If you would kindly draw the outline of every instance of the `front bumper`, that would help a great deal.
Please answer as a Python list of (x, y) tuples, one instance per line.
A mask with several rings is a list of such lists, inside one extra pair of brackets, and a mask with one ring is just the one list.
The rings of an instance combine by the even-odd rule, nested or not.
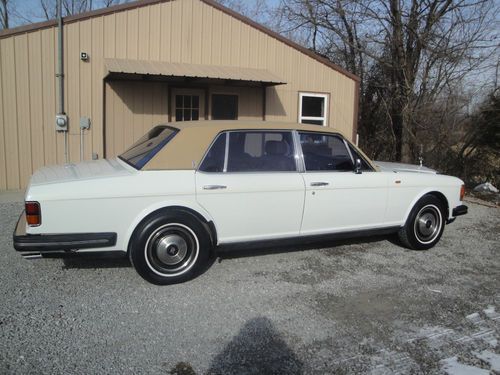
[(460, 205), (460, 206), (455, 207), (452, 212), (452, 216), (455, 217), (467, 214), (468, 210), (468, 206), (464, 205)]
[(116, 245), (117, 234), (113, 232), (85, 233), (53, 234), (26, 234), (26, 219), (24, 210), (17, 223), (13, 236), (13, 242), (14, 248), (18, 251), (35, 251), (41, 253), (62, 250), (70, 250), (96, 248), (110, 247)]
[(468, 213), (468, 206), (464, 205), (462, 205), (455, 207), (452, 211), (452, 218), (450, 218), (447, 220), (447, 224), (449, 224), (455, 221), (456, 217), (459, 216), (464, 215)]

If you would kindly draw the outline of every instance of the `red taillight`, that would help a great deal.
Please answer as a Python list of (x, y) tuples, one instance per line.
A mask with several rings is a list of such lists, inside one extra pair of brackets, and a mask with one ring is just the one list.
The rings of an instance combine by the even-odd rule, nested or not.
[(460, 201), (463, 201), (465, 194), (465, 186), (463, 185), (461, 186), (460, 195)]
[(41, 215), (40, 204), (37, 202), (25, 202), (25, 204), (26, 220), (29, 226), (39, 226), (41, 223)]

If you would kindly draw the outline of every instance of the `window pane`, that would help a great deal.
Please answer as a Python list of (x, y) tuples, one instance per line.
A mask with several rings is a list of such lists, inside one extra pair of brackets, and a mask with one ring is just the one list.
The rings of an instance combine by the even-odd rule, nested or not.
[(200, 166), (200, 171), (209, 172), (223, 172), (225, 153), (226, 134), (224, 133), (219, 135), (217, 139), (212, 146), (206, 155), (205, 158)]
[(196, 109), (192, 111), (192, 120), (199, 120), (199, 111)]
[(182, 121), (183, 119), (182, 113), (182, 109), (176, 109), (176, 121)]
[(301, 123), (307, 124), (320, 125), (320, 126), (324, 125), (324, 124), (323, 120), (314, 120), (306, 119), (302, 119)]
[(331, 135), (320, 135), (312, 133), (304, 133), (300, 133), (300, 139), (304, 156), (304, 159), (307, 171), (329, 170), (334, 171), (352, 171), (354, 168), (351, 158), (343, 141), (340, 137)]
[(294, 155), (292, 135), (290, 132), (266, 132), (250, 131), (248, 132), (230, 132), (228, 163), (228, 172), (258, 172), (281, 171), (296, 171)]
[(183, 96), (179, 95), (176, 95), (176, 105), (175, 103), (176, 108), (182, 108), (183, 104), (182, 105), (183, 101)]
[(302, 98), (302, 110), (301, 117), (324, 117), (324, 106), (325, 98), (323, 97), (304, 96)]
[(199, 96), (192, 96), (192, 108), (195, 109), (199, 109)]
[(191, 119), (191, 110), (189, 109), (184, 109), (183, 112), (183, 120), (186, 121), (190, 121)]
[(184, 94), (184, 99), (183, 108), (191, 108), (191, 96), (185, 95)]

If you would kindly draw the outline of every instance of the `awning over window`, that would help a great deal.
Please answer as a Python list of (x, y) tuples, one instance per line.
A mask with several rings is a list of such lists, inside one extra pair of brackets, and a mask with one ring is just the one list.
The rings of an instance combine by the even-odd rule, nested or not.
[(223, 66), (162, 62), (141, 60), (119, 59), (105, 59), (106, 76), (116, 74), (131, 74), (151, 76), (195, 78), (204, 79), (214, 79), (252, 82), (268, 86), (285, 84), (284, 80), (267, 70), (263, 69), (246, 68)]

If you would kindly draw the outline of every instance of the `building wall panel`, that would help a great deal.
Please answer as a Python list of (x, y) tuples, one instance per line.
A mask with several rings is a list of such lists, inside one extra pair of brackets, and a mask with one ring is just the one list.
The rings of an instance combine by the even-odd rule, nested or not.
[(28, 58), (29, 64), (28, 69), (28, 73), (30, 89), (29, 95), (30, 99), (29, 103), (30, 107), (29, 114), (30, 112), (30, 134), (31, 132), (32, 169), (36, 170), (44, 165), (44, 127), (43, 116), (39, 115), (43, 113), (43, 106), (42, 99), (44, 94), (42, 78), (42, 52), (41, 33), (28, 34)]
[(66, 62), (65, 87), (66, 109), (69, 116), (69, 127), (68, 136), (69, 142), (68, 146), (69, 160), (77, 162), (80, 158), (80, 141), (79, 137), (80, 133), (79, 123), (81, 111), (80, 110), (80, 97), (86, 94), (82, 90), (80, 79), (81, 66), (80, 55), (80, 26), (83, 24), (80, 22), (67, 25), (65, 55), (66, 53)]
[(90, 153), (95, 153), (99, 156), (102, 156), (103, 144), (103, 135), (104, 97), (103, 93), (104, 87), (102, 79), (104, 69), (102, 64), (94, 63), (94, 61), (102, 61), (104, 54), (104, 42), (105, 38), (104, 33), (104, 19), (101, 17), (92, 19), (92, 31), (90, 64), (91, 70), (91, 110), (90, 114), (91, 122), (90, 134), (92, 147), (88, 149)]
[(31, 144), (30, 119), (30, 101), (28, 71), (29, 64), (28, 59), (28, 42), (27, 35), (19, 35), (14, 38), (15, 46), (15, 55), (16, 65), (15, 69), (16, 99), (17, 103), (16, 107), (17, 113), (17, 127), (19, 147), (20, 184), (25, 187), (32, 172), (31, 153), (32, 155)]
[[(92, 92), (94, 91), (92, 87), (92, 66), (89, 59), (87, 62), (83, 61), (79, 61), (77, 65), (80, 73), (79, 77), (80, 81), (79, 89), (80, 93), (80, 102), (78, 123), (81, 117), (87, 117), (92, 119)], [(80, 51), (92, 55), (92, 20), (88, 19), (80, 23), (80, 32), (79, 36), (80, 40)], [(90, 131), (84, 130), (83, 133), (83, 151), (78, 146), (78, 150), (83, 153), (83, 159), (88, 160), (92, 158), (92, 151), (93, 147), (92, 142), (92, 135)], [(81, 132), (79, 128), (77, 132)]]
[(14, 38), (0, 40), (0, 55), (2, 70), (2, 85), (6, 94), (3, 95), (3, 123), (5, 142), (6, 176), (6, 181), (7, 189), (16, 189), (20, 187), (19, 140), (18, 136), (16, 80)]
[[(6, 142), (4, 125), (5, 123), (4, 116), (3, 101), (4, 87), (1, 73), (0, 76), (0, 136), (0, 190), (7, 190), (7, 181), (6, 158)], [(1, 56), (2, 50), (2, 43), (0, 40), (0, 73), (2, 72), (2, 60)]]
[(106, 157), (113, 157), (121, 153), (154, 126), (162, 123), (166, 123), (168, 114), (167, 85), (161, 82), (127, 81), (110, 81), (106, 83), (106, 101), (107, 105), (106, 116)]
[(153, 5), (153, 6), (141, 9), (147, 9), (149, 16), (149, 30), (147, 33), (145, 28), (140, 27), (140, 31), (146, 35), (144, 36), (140, 35), (140, 43), (143, 43), (144, 41), (149, 39), (148, 47), (149, 51), (149, 59), (156, 61), (160, 59), (160, 46), (161, 24), (160, 26), (161, 18), (161, 5)]

